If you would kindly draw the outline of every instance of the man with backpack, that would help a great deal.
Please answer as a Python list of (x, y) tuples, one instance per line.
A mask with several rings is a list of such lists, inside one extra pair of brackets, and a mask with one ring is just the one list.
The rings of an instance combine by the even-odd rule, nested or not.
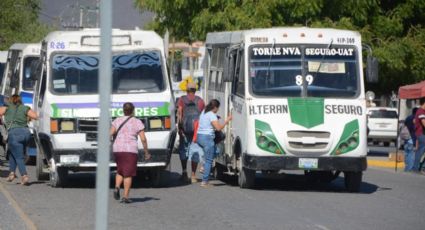
[[(196, 84), (193, 82), (189, 82), (187, 85), (187, 95), (180, 97), (177, 104), (178, 105), (177, 118), (179, 129), (179, 133), (180, 141), (178, 150), (182, 166), (182, 174), (180, 179), (185, 182), (189, 181), (188, 180), (187, 168), (188, 154), (188, 150), (193, 138), (194, 132), (194, 121), (198, 120), (201, 113), (204, 110), (205, 104), (201, 97), (195, 95), (196, 89)], [(192, 161), (191, 166), (192, 171), (191, 174), (191, 182), (193, 183), (198, 182), (195, 175), (197, 167), (198, 162)]]

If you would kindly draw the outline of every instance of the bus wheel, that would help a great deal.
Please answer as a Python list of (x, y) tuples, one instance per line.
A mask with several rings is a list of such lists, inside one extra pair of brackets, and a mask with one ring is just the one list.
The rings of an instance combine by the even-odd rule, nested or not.
[(55, 187), (63, 187), (65, 186), (68, 174), (68, 169), (64, 167), (56, 167), (55, 163), (52, 156), (50, 174), (50, 186)]
[(45, 166), (43, 154), (40, 152), (40, 148), (37, 147), (36, 165), (36, 176), (37, 180), (47, 180), (49, 176), (49, 174), (45, 172), (44, 171)]
[(241, 169), (239, 173), (239, 177), (238, 179), (240, 188), (251, 188), (254, 186), (255, 182), (255, 175), (256, 171), (243, 167), (241, 167)]
[(362, 173), (361, 171), (359, 172), (344, 172), (344, 180), (346, 189), (350, 192), (359, 192), (362, 181)]

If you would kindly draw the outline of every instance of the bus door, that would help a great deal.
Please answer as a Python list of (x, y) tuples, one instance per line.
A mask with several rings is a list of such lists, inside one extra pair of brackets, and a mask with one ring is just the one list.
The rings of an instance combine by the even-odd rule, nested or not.
[(244, 53), (243, 46), (239, 44), (234, 46), (229, 49), (228, 62), (228, 71), (226, 75), (225, 73), (224, 81), (229, 82), (229, 86), (226, 92), (226, 106), (223, 112), (226, 118), (228, 114), (232, 113), (233, 119), (231, 124), (225, 127), (227, 136), (225, 143), (225, 152), (228, 153), (233, 154), (233, 143), (232, 136), (242, 138), (241, 133), (243, 133), (243, 128), (246, 127), (245, 106), (245, 94)]

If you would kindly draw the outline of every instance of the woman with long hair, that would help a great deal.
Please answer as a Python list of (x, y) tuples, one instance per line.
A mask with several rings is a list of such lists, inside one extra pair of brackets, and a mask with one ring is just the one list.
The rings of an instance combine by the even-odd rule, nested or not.
[(28, 121), (31, 119), (36, 119), (39, 117), (37, 115), (30, 107), (23, 105), (20, 95), (13, 95), (6, 104), (6, 106), (0, 107), (0, 116), (4, 116), (5, 125), (8, 132), (8, 138), (7, 140), (8, 150), (10, 154), (9, 157), (9, 168), (10, 172), (7, 181), (12, 182), (16, 177), (15, 171), (17, 167), (21, 175), (21, 185), (29, 185), (29, 178), (26, 170), (24, 158), (27, 145), (31, 137), (31, 134), (28, 128)]
[(113, 152), (117, 166), (117, 171), (115, 181), (114, 198), (119, 201), (120, 197), (120, 188), (123, 183), (124, 185), (124, 194), (121, 200), (122, 203), (130, 203), (129, 194), (132, 183), (132, 177), (136, 176), (137, 171), (138, 149), (137, 141), (139, 136), (144, 149), (144, 155), (146, 160), (150, 158), (150, 155), (148, 151), (147, 141), (144, 130), (144, 124), (138, 119), (134, 117), (134, 105), (129, 102), (123, 104), (123, 108), (124, 116), (116, 118), (112, 123), (110, 131), (111, 136), (113, 136)]
[(215, 136), (215, 131), (221, 131), (232, 119), (231, 113), (227, 118), (223, 124), (220, 123), (216, 114), (218, 111), (220, 103), (217, 99), (212, 99), (208, 104), (202, 114), (200, 115), (198, 131), (197, 132), (197, 143), (203, 148), (205, 161), (204, 164), (204, 169), (201, 186), (204, 187), (208, 187), (210, 183), (208, 183), (215, 152), (215, 144), (214, 140)]

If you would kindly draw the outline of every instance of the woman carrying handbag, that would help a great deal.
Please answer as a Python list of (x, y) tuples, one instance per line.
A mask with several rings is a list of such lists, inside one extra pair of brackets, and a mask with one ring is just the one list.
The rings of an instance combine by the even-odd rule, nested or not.
[(141, 120), (134, 117), (134, 111), (135, 109), (133, 104), (129, 102), (123, 104), (123, 108), (124, 116), (116, 118), (112, 123), (112, 126), (110, 130), (110, 134), (113, 138), (112, 143), (114, 157), (117, 165), (117, 171), (115, 181), (114, 198), (119, 201), (120, 197), (120, 190), (122, 183), (124, 186), (124, 193), (120, 203), (130, 203), (129, 194), (132, 183), (132, 177), (136, 176), (137, 171), (138, 149), (138, 136), (142, 142), (145, 160), (147, 160), (151, 157), (148, 151), (147, 141), (144, 130), (144, 125)]
[(12, 182), (16, 177), (15, 171), (17, 167), (21, 175), (21, 185), (29, 185), (29, 178), (26, 170), (24, 158), (24, 153), (25, 153), (27, 144), (31, 138), (31, 134), (28, 128), (28, 121), (32, 119), (36, 119), (39, 117), (37, 115), (30, 107), (23, 105), (20, 95), (13, 95), (6, 104), (6, 106), (0, 107), (0, 116), (4, 116), (4, 120), (6, 128), (8, 132), (7, 144), (9, 153), (9, 168), (10, 172), (7, 181)]

